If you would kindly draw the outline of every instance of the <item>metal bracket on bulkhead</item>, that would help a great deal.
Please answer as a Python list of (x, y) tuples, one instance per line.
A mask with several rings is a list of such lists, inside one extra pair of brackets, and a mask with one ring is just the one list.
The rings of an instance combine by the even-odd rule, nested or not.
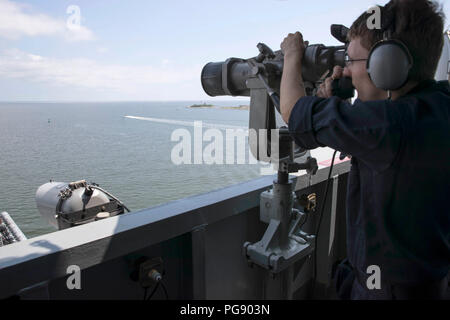
[(275, 274), (282, 271), (301, 259), (309, 255), (314, 249), (314, 240), (315, 236), (307, 234), (300, 229), (306, 218), (306, 214), (292, 207), (296, 197), (292, 190), (292, 183), (280, 184), (275, 182), (271, 190), (263, 192), (260, 199), (260, 220), (269, 224), (264, 235), (260, 241), (253, 244), (249, 242), (244, 243), (244, 253), (250, 265), (255, 264), (260, 266), (270, 271)]

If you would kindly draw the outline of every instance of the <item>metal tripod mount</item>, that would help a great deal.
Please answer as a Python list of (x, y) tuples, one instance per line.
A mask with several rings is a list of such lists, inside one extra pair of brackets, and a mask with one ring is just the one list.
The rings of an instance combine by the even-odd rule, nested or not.
[(273, 182), (273, 186), (271, 190), (263, 192), (260, 199), (260, 220), (269, 224), (261, 240), (253, 244), (246, 242), (243, 247), (245, 256), (250, 265), (255, 264), (271, 271), (272, 275), (278, 273), (291, 266), (296, 262), (310, 254), (314, 249), (314, 240), (315, 236), (307, 234), (300, 229), (306, 218), (306, 214), (292, 207), (296, 198), (293, 189), (293, 184), (289, 179), (289, 173), (295, 172), (306, 169), (309, 174), (315, 174), (318, 168), (316, 159), (310, 157), (303, 163), (296, 163), (294, 160), (294, 142), (287, 129), (288, 128), (281, 128), (279, 134), (280, 154), (288, 154), (288, 156), (279, 160), (278, 175), (277, 180)]

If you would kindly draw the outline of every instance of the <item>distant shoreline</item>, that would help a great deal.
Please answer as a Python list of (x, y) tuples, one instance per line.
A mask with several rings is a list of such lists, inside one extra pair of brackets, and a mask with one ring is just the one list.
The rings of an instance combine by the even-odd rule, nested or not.
[(195, 104), (188, 107), (189, 108), (203, 108), (222, 109), (226, 109), (243, 110), (249, 110), (249, 106), (248, 105), (230, 106), (219, 106), (203, 103), (205, 104)]

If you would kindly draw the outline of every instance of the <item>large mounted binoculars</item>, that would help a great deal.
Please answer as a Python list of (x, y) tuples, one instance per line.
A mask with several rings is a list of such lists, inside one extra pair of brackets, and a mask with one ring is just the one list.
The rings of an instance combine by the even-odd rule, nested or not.
[[(271, 157), (271, 130), (286, 126), (280, 115), (279, 100), (281, 78), (283, 70), (284, 56), (281, 50), (273, 52), (266, 44), (260, 43), (256, 46), (259, 50), (259, 55), (248, 59), (230, 58), (222, 62), (211, 62), (205, 65), (201, 74), (201, 81), (204, 91), (211, 96), (247, 96), (251, 97), (250, 106), (249, 128), (259, 133), (263, 129), (267, 131), (265, 135), (257, 134), (249, 137), (250, 150), (257, 160), (269, 162)], [(322, 44), (307, 45), (304, 55), (302, 66), (302, 75), (307, 95), (314, 95), (318, 87), (326, 77), (331, 75), (335, 66), (345, 67), (345, 60), (348, 28), (341, 25), (331, 25), (331, 34), (344, 45), (338, 46), (326, 46)], [(333, 94), (344, 99), (353, 98), (354, 90), (350, 78), (342, 78), (333, 82)], [(260, 150), (263, 144), (265, 152)]]
[[(252, 88), (248, 84), (248, 80), (261, 75), (266, 78), (267, 84), (278, 93), (283, 69), (284, 57), (281, 50), (273, 52), (267, 45), (260, 43), (257, 46), (260, 52), (258, 56), (248, 59), (234, 58), (230, 58), (223, 62), (211, 62), (205, 65), (201, 74), (201, 81), (204, 91), (211, 96), (251, 96), (250, 92)], [(305, 83), (309, 85), (306, 89), (314, 89), (315, 85), (322, 82), (333, 70), (334, 66), (345, 67), (345, 59), (348, 27), (340, 25), (331, 25), (331, 33), (335, 38), (344, 43), (342, 46), (327, 46), (320, 44), (308, 45), (305, 51), (302, 64), (302, 76)], [(338, 89), (350, 90), (347, 83), (342, 85)], [(307, 92), (308, 95), (314, 92)]]

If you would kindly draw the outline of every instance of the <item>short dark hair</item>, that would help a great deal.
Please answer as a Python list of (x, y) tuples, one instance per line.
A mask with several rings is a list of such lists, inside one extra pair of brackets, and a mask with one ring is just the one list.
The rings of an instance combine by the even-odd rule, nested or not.
[(445, 16), (441, 6), (436, 1), (426, 0), (392, 0), (381, 9), (381, 13), (382, 29), (369, 29), (367, 26), (367, 20), (371, 17), (373, 13), (364, 12), (352, 25), (348, 34), (348, 41), (359, 37), (364, 48), (370, 50), (374, 44), (383, 39), (384, 29), (391, 29), (391, 38), (400, 40), (406, 45), (410, 52), (413, 59), (414, 64), (409, 76), (410, 80), (420, 81), (434, 78), (438, 63), (441, 55), (444, 42), (444, 36), (443, 38)]

